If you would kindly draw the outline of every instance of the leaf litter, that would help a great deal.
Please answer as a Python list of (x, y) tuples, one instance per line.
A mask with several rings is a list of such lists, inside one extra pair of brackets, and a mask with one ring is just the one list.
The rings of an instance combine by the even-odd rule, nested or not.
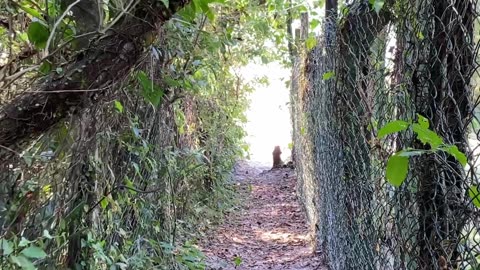
[(239, 211), (230, 213), (226, 218), (224, 223), (211, 230), (200, 244), (201, 249), (206, 256), (207, 269), (214, 270), (268, 270), (323, 270), (328, 269), (323, 262), (321, 254), (316, 253), (313, 247), (313, 238), (310, 232), (306, 218), (297, 200), (295, 190), (296, 177), (293, 169), (287, 168), (268, 170), (252, 163), (240, 162), (235, 167), (235, 180), (239, 191), (244, 199)]

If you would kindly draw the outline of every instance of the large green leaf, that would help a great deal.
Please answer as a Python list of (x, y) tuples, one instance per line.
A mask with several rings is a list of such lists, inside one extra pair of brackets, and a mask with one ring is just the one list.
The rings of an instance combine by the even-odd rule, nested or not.
[(400, 120), (396, 120), (388, 123), (381, 128), (378, 132), (378, 138), (382, 138), (388, 135), (408, 129), (409, 125), (409, 123), (405, 121)]
[(418, 120), (418, 124), (423, 127), (427, 129), (429, 128), (429, 120), (425, 117), (419, 114), (417, 114)]
[(10, 256), (10, 259), (12, 263), (16, 264), (25, 270), (32, 270), (36, 269), (36, 268), (32, 262), (27, 258), (25, 256), (19, 255), (17, 256)]
[(443, 144), (443, 139), (433, 131), (427, 128), (426, 129), (424, 124), (412, 124), (413, 130), (417, 135), (417, 137), (423, 144), (427, 144), (428, 143), (433, 148), (431, 149), (436, 149), (441, 145)]
[(470, 198), (471, 198), (473, 203), (476, 207), (480, 208), (480, 197), (477, 186), (470, 186), (470, 188), (468, 190), (468, 194)]
[(142, 94), (145, 99), (151, 103), (154, 107), (158, 107), (162, 100), (163, 99), (164, 91), (151, 80), (148, 77), (143, 71), (139, 71), (137, 75), (138, 80), (140, 83), (142, 87)]
[(399, 187), (403, 183), (407, 176), (408, 175), (409, 159), (410, 158), (402, 156), (395, 154), (389, 158), (389, 159), (387, 163), (386, 176), (387, 179), (389, 183), (396, 187)]
[(1, 239), (1, 248), (3, 251), (3, 256), (6, 256), (12, 253), (13, 251), (13, 244), (9, 241), (5, 239)]
[(21, 9), (31, 16), (40, 20), (40, 19), (44, 19), (43, 18), (42, 14), (35, 9), (34, 9), (29, 6), (28, 7), (28, 2), (25, 1), (19, 5), (20, 9)]
[(29, 258), (33, 258), (40, 259), (45, 258), (47, 255), (40, 247), (33, 245), (30, 246), (22, 250), (21, 253), (22, 254), (27, 257)]
[(467, 158), (465, 154), (459, 150), (457, 146), (455, 145), (445, 145), (447, 146), (442, 146), (440, 149), (445, 152), (453, 156), (458, 161), (459, 161), (462, 166), (466, 166), (467, 162)]
[(33, 44), (39, 49), (41, 49), (45, 48), (47, 40), (48, 40), (49, 36), (49, 29), (39, 21), (35, 21), (30, 24), (27, 30), (27, 34), (30, 41)]

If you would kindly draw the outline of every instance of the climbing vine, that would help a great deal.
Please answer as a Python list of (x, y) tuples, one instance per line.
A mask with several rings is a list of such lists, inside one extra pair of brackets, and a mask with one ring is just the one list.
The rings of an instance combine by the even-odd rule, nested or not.
[(445, 144), (440, 136), (429, 128), (429, 120), (423, 116), (418, 114), (418, 118), (417, 122), (397, 120), (388, 123), (378, 131), (378, 138), (381, 139), (388, 135), (411, 129), (421, 143), (430, 147), (428, 150), (422, 149), (415, 149), (409, 148), (401, 150), (393, 154), (387, 161), (386, 174), (387, 179), (393, 186), (400, 187), (405, 180), (408, 174), (409, 161), (410, 157), (418, 156), (426, 154), (434, 154), (440, 152), (444, 152), (452, 156), (464, 167), (467, 165), (467, 158), (464, 153), (461, 152), (456, 145), (449, 144)]
[[(42, 111), (26, 103), (24, 112), (32, 122), (20, 136), (10, 137), (16, 132), (0, 134), (1, 153), (7, 161), (1, 171), (2, 183), (0, 205), (0, 245), (2, 269), (69, 268), (98, 269), (205, 269), (204, 256), (195, 243), (206, 229), (219, 223), (226, 212), (235, 210), (236, 193), (230, 179), (234, 162), (248, 153), (242, 126), (246, 119), (244, 113), (248, 105), (246, 96), (254, 87), (243, 82), (238, 69), (253, 60), (263, 62), (278, 61), (289, 66), (288, 42), (293, 38), (287, 34), (286, 15), (289, 11), (295, 19), (308, 7), (299, 2), (289, 5), (283, 1), (208, 0), (180, 1), (45, 1), (27, 0), (2, 2), (0, 12), (0, 86), (8, 90), (0, 93), (1, 106), (15, 108), (15, 102), (29, 99), (31, 92)], [(0, 119), (0, 124), (11, 124), (8, 119)], [(18, 141), (25, 141), (24, 146), (13, 145)]]

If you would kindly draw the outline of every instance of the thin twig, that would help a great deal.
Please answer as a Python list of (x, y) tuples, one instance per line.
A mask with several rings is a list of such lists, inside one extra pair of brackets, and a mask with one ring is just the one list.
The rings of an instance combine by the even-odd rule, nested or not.
[[(17, 79), (22, 76), (28, 72), (33, 71), (39, 68), (40, 66), (41, 65), (36, 65), (22, 70), (4, 78), (5, 79), (0, 80), (0, 84), (2, 81), (6, 83), (4, 85), (0, 85), (2, 88), (6, 88), (11, 84)], [(4, 90), (2, 89), (1, 89), (2, 91)]]
[(1, 145), (0, 144), (0, 148), (4, 149), (15, 154), (19, 156), (20, 156), (22, 155), (18, 152), (8, 147)]
[(62, 90), (42, 91), (26, 91), (24, 92), (31, 93), (67, 93), (72, 92), (70, 93), (81, 92), (91, 92), (102, 91), (108, 89), (108, 87), (102, 87), (104, 88), (88, 89), (80, 89)]
[(56, 30), (58, 26), (62, 21), (70, 10), (82, 0), (76, 0), (76, 1), (69, 5), (65, 10), (58, 20), (56, 21), (47, 41), (47, 43), (45, 49), (45, 55), (48, 56), (49, 54), (49, 52), (48, 51), (52, 40), (55, 34)]
[(125, 9), (122, 6), (122, 10), (120, 14), (116, 16), (108, 26), (103, 29), (99, 30), (100, 33), (104, 34), (116, 24), (125, 14), (139, 3), (139, 1), (132, 0)]

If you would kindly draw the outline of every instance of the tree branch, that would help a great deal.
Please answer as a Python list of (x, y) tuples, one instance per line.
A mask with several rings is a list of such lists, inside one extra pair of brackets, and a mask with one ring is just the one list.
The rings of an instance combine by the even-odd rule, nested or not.
[(158, 1), (152, 0), (142, 0), (129, 14), (125, 14), (124, 19), (117, 22), (108, 33), (98, 35), (87, 48), (77, 54), (77, 61), (65, 67), (63, 75), (53, 74), (37, 85), (30, 92), (25, 92), (7, 104), (0, 108), (0, 145), (9, 147), (16, 143), (47, 131), (66, 116), (73, 108), (75, 112), (83, 107), (86, 100), (96, 101), (103, 92), (87, 91), (66, 91), (70, 90), (86, 90), (103, 88), (116, 81), (123, 79), (130, 71), (140, 57), (143, 50), (142, 44), (145, 34), (155, 30), (154, 26), (167, 20), (177, 11), (189, 2), (189, 0), (180, 0), (170, 1), (169, 8), (157, 6)]

